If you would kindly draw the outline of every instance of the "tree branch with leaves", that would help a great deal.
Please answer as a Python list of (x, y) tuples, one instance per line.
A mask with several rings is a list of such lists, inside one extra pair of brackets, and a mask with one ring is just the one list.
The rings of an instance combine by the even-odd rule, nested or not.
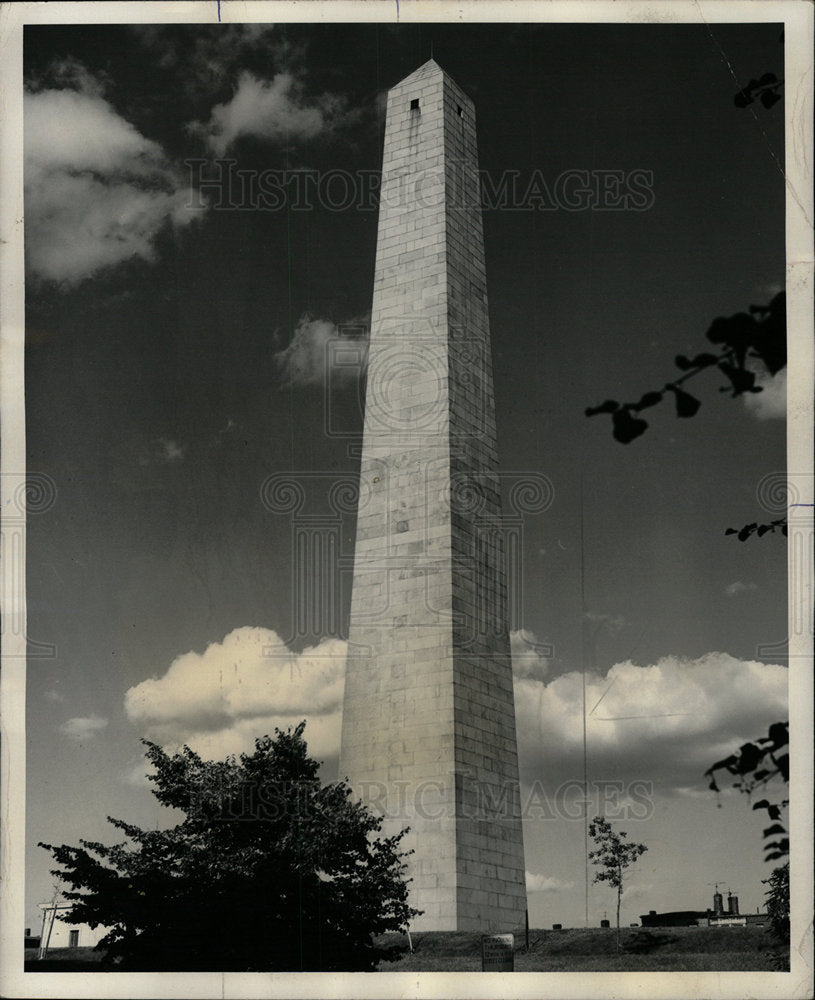
[[(742, 745), (738, 750), (712, 765), (704, 774), (710, 779), (709, 789), (717, 793), (721, 792), (716, 780), (716, 772), (724, 770), (737, 779), (730, 784), (751, 798), (758, 789), (766, 790), (775, 779), (781, 779), (786, 786), (789, 780), (789, 741), (788, 722), (778, 722), (770, 725), (767, 736)], [(780, 798), (773, 794), (773, 801), (766, 797), (754, 802), (753, 810), (766, 809), (771, 825), (764, 829), (766, 861), (778, 860), (789, 855), (789, 838), (781, 820), (789, 801), (786, 795)]]
[(648, 422), (636, 415), (660, 403), (669, 395), (674, 398), (677, 418), (692, 418), (702, 406), (701, 401), (679, 387), (705, 370), (715, 368), (727, 378), (728, 384), (720, 387), (720, 392), (728, 392), (732, 398), (764, 390), (756, 382), (756, 372), (748, 366), (748, 360), (761, 362), (767, 372), (774, 376), (786, 366), (786, 320), (785, 295), (782, 291), (766, 306), (751, 305), (748, 313), (738, 313), (729, 317), (717, 317), (706, 332), (708, 340), (719, 347), (719, 353), (702, 352), (691, 358), (677, 354), (674, 364), (683, 374), (663, 384), (662, 388), (645, 392), (637, 402), (623, 403), (608, 399), (598, 406), (585, 409), (586, 416), (611, 414), (614, 439), (627, 445), (648, 429)]
[[(668, 396), (674, 397), (677, 417), (686, 419), (695, 416), (703, 403), (680, 386), (707, 370), (716, 369), (727, 378), (728, 384), (720, 387), (719, 392), (728, 392), (731, 398), (763, 392), (763, 387), (756, 384), (756, 372), (747, 363), (758, 362), (771, 377), (779, 373), (787, 364), (786, 337), (786, 293), (780, 292), (765, 306), (750, 305), (749, 312), (715, 319), (706, 333), (708, 340), (720, 347), (719, 353), (702, 352), (689, 359), (686, 355), (676, 355), (675, 364), (682, 374), (661, 387), (644, 393), (638, 401), (625, 403), (610, 399), (597, 406), (586, 408), (585, 415), (589, 417), (602, 414), (611, 414), (614, 439), (623, 444), (629, 444), (644, 433), (650, 425), (638, 414), (659, 404)], [(787, 535), (787, 521), (785, 517), (763, 524), (754, 522), (739, 529), (729, 527), (724, 534), (735, 534), (741, 542), (755, 534), (759, 537), (779, 530), (783, 535)]]

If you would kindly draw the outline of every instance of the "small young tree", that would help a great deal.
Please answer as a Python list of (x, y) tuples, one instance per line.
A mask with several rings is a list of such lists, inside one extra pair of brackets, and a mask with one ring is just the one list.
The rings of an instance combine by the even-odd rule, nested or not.
[(81, 847), (43, 845), (62, 867), (53, 873), (71, 887), (63, 895), (74, 904), (67, 921), (109, 927), (99, 946), (107, 949), (106, 960), (122, 970), (161, 971), (360, 971), (374, 969), (386, 953), (374, 945), (373, 937), (386, 931), (402, 931), (417, 912), (407, 904), (406, 854), (398, 848), (404, 832), (388, 838), (379, 836), (382, 821), (352, 799), (345, 782), (321, 785), (317, 777), (319, 764), (307, 755), (303, 722), (293, 730), (257, 740), (254, 754), (208, 763), (187, 747), (172, 757), (147, 740), (147, 757), (154, 766), (154, 795), (163, 805), (182, 810), (187, 818), (171, 829), (149, 831), (115, 819), (109, 820), (128, 840), (112, 846), (81, 840)]
[(588, 852), (592, 863), (601, 869), (595, 873), (594, 882), (607, 882), (617, 890), (616, 921), (616, 940), (618, 952), (620, 945), (620, 911), (624, 872), (648, 849), (645, 845), (625, 842), (627, 835), (624, 831), (614, 832), (609, 822), (600, 816), (593, 819), (589, 827), (589, 833), (597, 846), (596, 850)]

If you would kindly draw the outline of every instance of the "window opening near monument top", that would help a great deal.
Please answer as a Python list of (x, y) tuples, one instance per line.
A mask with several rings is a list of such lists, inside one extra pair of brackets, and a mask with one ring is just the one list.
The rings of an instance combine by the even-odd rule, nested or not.
[(410, 108), (412, 111), (419, 110), (419, 98), (415, 98), (411, 100)]

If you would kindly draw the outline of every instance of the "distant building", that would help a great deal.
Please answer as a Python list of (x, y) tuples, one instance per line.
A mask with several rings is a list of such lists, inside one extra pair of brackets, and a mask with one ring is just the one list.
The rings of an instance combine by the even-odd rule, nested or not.
[(766, 913), (744, 914), (739, 913), (739, 901), (736, 895), (728, 893), (727, 907), (725, 911), (722, 893), (716, 892), (713, 897), (714, 908), (703, 911), (672, 911), (660, 913), (652, 910), (640, 917), (642, 927), (689, 926), (741, 926), (754, 925), (761, 926), (767, 923), (768, 917)]
[(87, 947), (94, 947), (110, 929), (100, 925), (93, 927), (87, 924), (75, 924), (66, 922), (64, 918), (72, 908), (70, 904), (50, 904), (39, 904), (43, 914), (42, 930), (39, 942), (39, 958), (44, 958), (49, 951), (56, 949)]
[[(708, 922), (710, 926), (745, 926), (749, 924), (762, 925), (767, 922), (767, 914), (740, 914), (738, 896), (728, 892), (728, 906), (726, 912), (721, 904), (717, 913), (715, 909)], [(720, 901), (722, 895), (718, 894)]]
[(690, 926), (707, 925), (711, 911), (671, 911), (660, 913), (652, 909), (648, 914), (641, 915), (640, 919), (642, 927)]

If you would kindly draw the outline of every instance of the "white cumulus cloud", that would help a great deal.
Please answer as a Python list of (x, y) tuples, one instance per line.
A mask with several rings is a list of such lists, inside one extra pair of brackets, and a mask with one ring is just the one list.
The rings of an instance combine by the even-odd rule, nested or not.
[(510, 633), (510, 640), (513, 674), (515, 678), (527, 678), (541, 681), (548, 677), (551, 671), (551, 646), (538, 640), (534, 633), (529, 630), (521, 629)]
[(747, 393), (743, 396), (745, 407), (756, 418), (761, 420), (786, 418), (787, 390), (787, 369), (784, 368), (772, 376), (764, 370), (757, 373), (755, 385), (763, 388), (761, 393)]
[(275, 140), (311, 139), (334, 128), (344, 118), (344, 101), (335, 95), (325, 94), (309, 101), (304, 94), (302, 84), (292, 73), (279, 72), (270, 80), (260, 79), (248, 70), (240, 74), (234, 94), (230, 101), (214, 106), (208, 124), (192, 123), (190, 130), (204, 135), (212, 151), (218, 156), (223, 156), (234, 141), (243, 136), (250, 136)]
[[(587, 735), (590, 777), (597, 779), (647, 780), (666, 792), (703, 783), (703, 771), (746, 740), (765, 735), (769, 724), (788, 717), (787, 670), (784, 666), (739, 660), (727, 654), (712, 652), (694, 660), (668, 656), (647, 667), (627, 662), (614, 665), (605, 676), (590, 672), (586, 677)], [(547, 683), (527, 677), (515, 677), (515, 703), (522, 777), (541, 779), (549, 786), (582, 776), (583, 707), (581, 674), (575, 671), (561, 674)]]
[(46, 82), (57, 89), (67, 88), (101, 96), (106, 92), (111, 82), (107, 74), (100, 71), (94, 74), (89, 71), (86, 66), (73, 56), (69, 55), (63, 58), (56, 58), (48, 66), (43, 76), (33, 76), (26, 81), (29, 89), (37, 91), (46, 88)]
[[(589, 773), (592, 780), (651, 781), (655, 792), (686, 794), (688, 789), (706, 786), (703, 774), (707, 767), (746, 741), (764, 735), (770, 723), (787, 717), (787, 668), (737, 659), (725, 653), (710, 653), (693, 660), (667, 656), (646, 667), (627, 662), (614, 665), (606, 675), (587, 673), (586, 691)], [(347, 643), (331, 637), (298, 653), (291, 650), (273, 630), (243, 626), (200, 652), (191, 651), (177, 657), (163, 674), (144, 681), (126, 691), (125, 712), (143, 735), (173, 751), (185, 743), (207, 758), (216, 759), (254, 749), (254, 738), (307, 721), (306, 736), (311, 753), (318, 759), (335, 761), (339, 751)], [(526, 642), (515, 660), (515, 703), (522, 781), (541, 780), (549, 789), (582, 776), (582, 676), (574, 671), (548, 676), (546, 658)]]
[(725, 595), (729, 597), (734, 597), (741, 593), (745, 593), (757, 590), (757, 585), (751, 582), (735, 581), (733, 583), (729, 584), (725, 587)]
[(638, 900), (649, 899), (652, 897), (654, 887), (652, 883), (639, 883), (637, 884), (623, 885), (623, 897), (628, 905)]
[(66, 284), (75, 284), (99, 271), (135, 257), (152, 260), (155, 254), (154, 239), (166, 223), (187, 224), (196, 214), (188, 208), (189, 194), (157, 143), (145, 137), (102, 96), (102, 86), (84, 67), (74, 62), (51, 75), (66, 83), (66, 87), (26, 93), (24, 98), (26, 249), (31, 274)]
[(80, 742), (91, 739), (108, 726), (108, 719), (95, 715), (84, 717), (75, 717), (68, 720), (60, 727), (60, 731), (69, 738)]
[(553, 876), (546, 876), (542, 874), (526, 871), (526, 887), (528, 892), (536, 892), (549, 893), (572, 889), (575, 882), (563, 880)]
[(335, 756), (338, 752), (345, 667), (346, 642), (331, 637), (298, 653), (291, 651), (275, 631), (252, 626), (234, 629), (220, 642), (210, 644), (202, 654), (191, 651), (176, 658), (163, 676), (151, 678), (129, 689), (125, 697), (126, 714), (147, 738), (173, 749), (186, 744), (205, 757), (216, 759), (252, 750), (256, 737), (273, 734), (275, 728), (285, 729), (307, 719), (306, 736), (310, 753), (319, 759)]
[(342, 331), (331, 321), (304, 315), (300, 320), (288, 346), (276, 353), (274, 359), (282, 376), (288, 384), (301, 385), (318, 385), (324, 383), (330, 369), (332, 380), (347, 381), (358, 377), (364, 370), (367, 360), (367, 341), (362, 334), (365, 325), (360, 321), (343, 326)]

